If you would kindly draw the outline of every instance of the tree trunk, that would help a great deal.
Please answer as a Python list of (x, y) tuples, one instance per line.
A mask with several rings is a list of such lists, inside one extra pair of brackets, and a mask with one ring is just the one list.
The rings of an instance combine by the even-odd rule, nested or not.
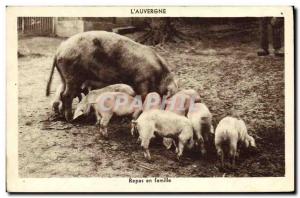
[(186, 37), (182, 33), (175, 29), (174, 24), (173, 26), (171, 18), (151, 18), (151, 20), (149, 24), (148, 25), (150, 30), (146, 32), (146, 33), (136, 40), (141, 43), (152, 45), (163, 44), (166, 42), (179, 42), (180, 40), (185, 38)]

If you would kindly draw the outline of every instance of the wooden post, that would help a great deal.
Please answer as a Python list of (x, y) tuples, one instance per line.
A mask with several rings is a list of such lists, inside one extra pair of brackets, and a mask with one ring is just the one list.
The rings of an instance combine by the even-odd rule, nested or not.
[(132, 27), (133, 23), (133, 17), (130, 17), (130, 24)]
[(52, 32), (53, 36), (56, 36), (56, 31), (57, 21), (57, 17), (53, 17), (52, 20)]
[(23, 20), (25, 20), (23, 16), (21, 19), (22, 23), (22, 34), (24, 34), (25, 25), (25, 21)]

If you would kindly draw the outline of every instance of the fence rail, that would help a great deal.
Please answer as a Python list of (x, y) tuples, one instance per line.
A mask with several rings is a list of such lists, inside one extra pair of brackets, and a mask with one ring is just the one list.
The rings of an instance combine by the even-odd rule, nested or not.
[(18, 20), (18, 32), (19, 34), (34, 35), (47, 36), (51, 35), (55, 33), (55, 29), (54, 18), (52, 17), (19, 17)]

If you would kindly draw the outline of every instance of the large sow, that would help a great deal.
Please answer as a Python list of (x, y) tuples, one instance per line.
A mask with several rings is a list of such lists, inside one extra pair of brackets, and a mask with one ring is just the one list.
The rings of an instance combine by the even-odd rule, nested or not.
[(105, 84), (110, 84), (123, 83), (132, 86), (136, 93), (142, 95), (143, 99), (149, 92), (157, 92), (162, 95), (172, 96), (177, 90), (177, 84), (172, 73), (169, 68), (165, 60), (161, 57), (151, 48), (138, 43), (126, 37), (113, 33), (102, 31), (91, 31), (78, 34), (61, 43), (56, 52), (49, 80), (47, 86), (46, 96), (50, 94), (50, 88), (55, 66), (61, 77), (63, 88), (61, 92), (61, 98), (63, 106), (64, 115), (67, 121), (72, 120), (72, 101), (81, 91), (81, 85), (87, 80), (92, 80), (101, 82)]

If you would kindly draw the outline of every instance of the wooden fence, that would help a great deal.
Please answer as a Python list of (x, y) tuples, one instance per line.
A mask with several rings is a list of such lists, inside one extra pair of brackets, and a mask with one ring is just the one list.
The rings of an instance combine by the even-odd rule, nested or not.
[(18, 17), (18, 32), (19, 34), (30, 35), (49, 36), (54, 34), (55, 32), (55, 27), (54, 18), (52, 17)]

